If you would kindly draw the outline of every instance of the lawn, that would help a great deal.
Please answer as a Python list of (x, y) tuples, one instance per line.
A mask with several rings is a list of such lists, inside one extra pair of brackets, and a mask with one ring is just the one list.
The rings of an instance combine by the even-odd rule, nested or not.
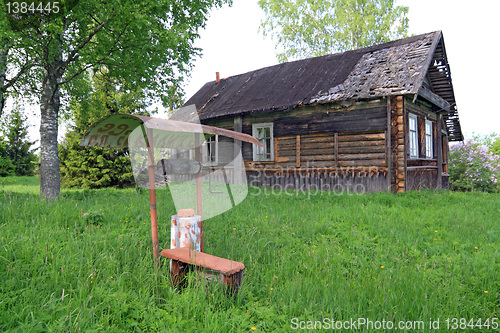
[[(48, 203), (38, 199), (38, 183), (36, 178), (12, 178), (0, 178), (0, 331), (28, 332), (140, 332), (259, 332), (292, 331), (297, 328), (356, 324), (349, 331), (369, 332), (378, 325), (403, 324), (410, 332), (468, 331), (499, 327), (500, 313), (500, 194), (421, 191), (395, 195), (387, 193), (367, 194), (301, 193), (292, 191), (276, 194), (256, 188), (250, 188), (248, 197), (235, 209), (205, 221), (205, 251), (211, 254), (243, 262), (246, 268), (241, 289), (235, 298), (226, 296), (217, 286), (201, 286), (195, 275), (188, 276), (188, 286), (181, 292), (171, 287), (168, 270), (168, 260), (162, 259), (158, 270), (153, 263), (151, 244), (148, 193), (134, 189), (64, 190), (59, 201)], [(160, 191), (158, 201), (160, 247), (169, 246), (170, 216), (176, 212), (166, 191)]]

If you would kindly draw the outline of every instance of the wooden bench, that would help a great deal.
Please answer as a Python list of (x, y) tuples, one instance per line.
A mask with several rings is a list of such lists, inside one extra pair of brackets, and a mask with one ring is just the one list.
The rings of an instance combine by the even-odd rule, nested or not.
[(171, 275), (173, 286), (182, 286), (186, 272), (192, 267), (203, 273), (208, 273), (207, 277), (214, 276), (218, 277), (223, 284), (228, 287), (229, 291), (234, 295), (238, 292), (242, 279), (244, 264), (239, 262), (218, 257), (201, 252), (193, 250), (187, 247), (182, 248), (164, 249), (161, 253), (162, 256), (172, 259), (171, 268)]

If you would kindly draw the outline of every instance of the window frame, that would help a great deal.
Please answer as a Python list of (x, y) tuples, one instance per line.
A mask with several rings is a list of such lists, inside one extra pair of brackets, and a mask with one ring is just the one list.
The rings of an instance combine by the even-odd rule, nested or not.
[[(218, 163), (219, 148), (218, 145), (219, 141), (218, 139), (218, 135), (213, 135), (205, 140), (202, 144), (202, 165), (205, 166), (216, 166)], [(215, 159), (214, 161), (210, 160), (209, 159), (209, 145), (213, 145), (214, 149), (214, 154), (213, 154)]]
[[(410, 158), (418, 158), (419, 156), (419, 148), (418, 123), (418, 119), (417, 115), (410, 113), (408, 115), (408, 129), (409, 141), (409, 145), (408, 149)], [(412, 129), (412, 119), (414, 122), (414, 129)]]
[[(425, 154), (426, 158), (431, 159), (434, 157), (433, 140), (433, 123), (431, 120), (427, 119), (425, 121), (425, 145), (426, 143)], [(430, 128), (427, 127), (430, 126)]]
[[(273, 127), (274, 127), (272, 122), (267, 123), (258, 123), (252, 124), (252, 135), (260, 141), (257, 135), (258, 133), (258, 129), (263, 128), (270, 128), (270, 137), (268, 138), (264, 137), (263, 140), (270, 140), (270, 150), (269, 155), (270, 155), (269, 159), (259, 159), (258, 156), (261, 155), (266, 155), (269, 153), (265, 151), (264, 154), (259, 154), (259, 149), (261, 148), (254, 144), (253, 145), (253, 162), (270, 162), (274, 161), (274, 136)], [(266, 145), (264, 143), (264, 150), (266, 149)]]

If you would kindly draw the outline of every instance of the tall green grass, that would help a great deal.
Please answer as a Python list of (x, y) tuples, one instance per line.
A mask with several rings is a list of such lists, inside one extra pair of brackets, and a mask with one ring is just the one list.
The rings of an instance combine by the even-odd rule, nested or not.
[[(169, 280), (168, 261), (163, 258), (158, 270), (152, 262), (148, 193), (134, 189), (63, 191), (59, 201), (49, 203), (39, 200), (36, 178), (3, 178), (0, 190), (0, 331), (59, 332), (141, 332), (161, 331), (166, 332), (194, 331), (200, 332), (291, 331), (291, 320), (345, 320), (361, 318), (391, 321), (425, 321), (440, 319), (440, 331), (447, 331), (445, 318), (500, 318), (500, 194), (437, 192), (411, 192), (396, 196), (388, 193), (362, 195), (286, 192), (279, 195), (251, 187), (248, 197), (237, 208), (205, 221), (205, 251), (211, 254), (243, 262), (246, 267), (241, 290), (235, 298), (227, 297), (218, 286), (211, 288), (200, 286), (194, 275), (189, 277), (188, 286), (181, 292), (172, 288)], [(159, 191), (160, 246), (165, 247), (169, 245), (170, 216), (176, 212), (167, 191)], [(432, 331), (426, 324), (424, 332)], [(356, 331), (370, 331), (360, 327)]]

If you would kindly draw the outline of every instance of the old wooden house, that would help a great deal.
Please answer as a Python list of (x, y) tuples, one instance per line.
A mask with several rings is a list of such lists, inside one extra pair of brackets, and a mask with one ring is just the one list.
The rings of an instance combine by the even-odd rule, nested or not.
[[(220, 127), (253, 135), (263, 143), (264, 147), (243, 143), (241, 149), (249, 184), (282, 189), (312, 189), (367, 192), (386, 191), (400, 192), (424, 187), (433, 188), (448, 188), (448, 142), (463, 140), (442, 32), (438, 31), (346, 52), (285, 63), (206, 83), (185, 105), (196, 105), (197, 115), (179, 112), (171, 119), (190, 121), (195, 115), (204, 124)], [(205, 144), (205, 160), (215, 163), (228, 162), (226, 167), (231, 174), (231, 159), (235, 156), (221, 156), (216, 147), (224, 144), (223, 140), (212, 137)]]

